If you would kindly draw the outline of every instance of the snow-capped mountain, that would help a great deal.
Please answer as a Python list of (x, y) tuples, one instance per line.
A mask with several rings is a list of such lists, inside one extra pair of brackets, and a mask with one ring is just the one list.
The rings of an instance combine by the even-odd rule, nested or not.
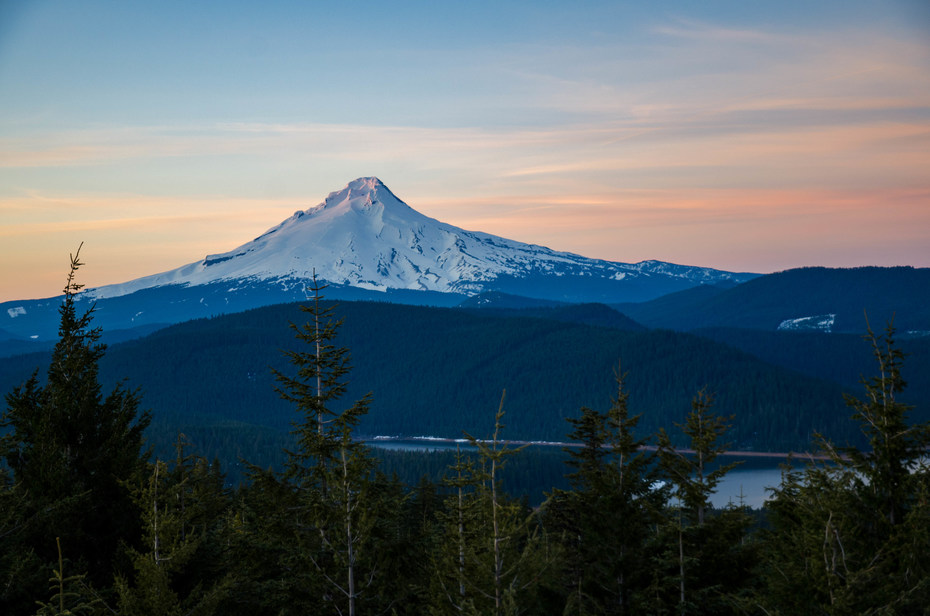
[[(266, 281), (304, 285), (313, 274), (329, 283), (376, 291), (392, 289), (420, 290), (471, 295), (490, 290), (508, 290), (517, 285), (524, 296), (578, 300), (559, 277), (582, 277), (602, 282), (601, 299), (611, 299), (650, 280), (657, 290), (637, 292), (654, 297), (668, 291), (668, 287), (685, 288), (703, 283), (742, 282), (755, 276), (653, 261), (628, 264), (597, 260), (479, 232), (467, 231), (425, 216), (401, 201), (377, 177), (358, 178), (314, 207), (300, 211), (253, 240), (227, 253), (208, 255), (202, 260), (170, 271), (124, 283), (91, 289), (88, 293), (97, 298), (115, 297), (148, 288), (180, 284), (193, 286), (219, 282)], [(553, 284), (539, 284), (534, 292), (519, 281), (541, 282), (549, 276), (563, 290), (560, 297), (551, 297)]]
[[(176, 269), (126, 282), (86, 290), (78, 299), (96, 302), (95, 322), (106, 331), (140, 328), (241, 311), (271, 304), (305, 300), (308, 283), (315, 271), (318, 281), (329, 284), (324, 296), (333, 299), (372, 299), (401, 303), (453, 306), (478, 293), (495, 292), (541, 300), (572, 303), (644, 301), (703, 284), (737, 284), (757, 276), (653, 261), (628, 264), (594, 259), (459, 228), (425, 216), (401, 201), (377, 177), (356, 179), (318, 205), (295, 214), (253, 240), (229, 252), (212, 255)], [(51, 340), (57, 335), (57, 298), (0, 303), (0, 335), (13, 339)]]

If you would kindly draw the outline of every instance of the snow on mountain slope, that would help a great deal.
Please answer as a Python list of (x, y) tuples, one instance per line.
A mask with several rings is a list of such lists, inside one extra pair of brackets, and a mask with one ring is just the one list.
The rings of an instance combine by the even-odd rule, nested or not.
[(644, 278), (663, 280), (672, 279), (687, 286), (725, 281), (741, 282), (755, 276), (653, 261), (625, 264), (594, 259), (459, 228), (425, 216), (401, 201), (376, 177), (354, 179), (342, 190), (331, 193), (323, 203), (294, 215), (253, 240), (227, 253), (209, 255), (202, 260), (167, 272), (90, 290), (88, 294), (101, 299), (124, 295), (147, 288), (179, 284), (194, 286), (227, 281), (234, 287), (238, 281), (261, 281), (285, 284), (302, 284), (316, 272), (317, 278), (336, 284), (372, 290), (402, 289), (460, 293), (470, 295), (491, 289), (495, 281), (506, 279), (526, 279), (537, 276), (580, 276), (621, 283)]
[(822, 331), (828, 333), (832, 331), (836, 318), (836, 313), (805, 317), (793, 318), (784, 320), (775, 328), (780, 331)]

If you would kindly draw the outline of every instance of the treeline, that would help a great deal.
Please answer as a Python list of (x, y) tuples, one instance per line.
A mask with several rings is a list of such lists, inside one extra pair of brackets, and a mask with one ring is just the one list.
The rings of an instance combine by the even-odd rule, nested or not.
[[(722, 413), (734, 415), (732, 439), (740, 448), (779, 451), (805, 447), (814, 429), (844, 442), (857, 436), (844, 422), (840, 386), (770, 366), (748, 355), (697, 336), (669, 331), (634, 332), (533, 318), (510, 318), (480, 315), (459, 310), (347, 301), (338, 307), (346, 322), (339, 334), (339, 344), (352, 350), (354, 369), (348, 384), (348, 396), (356, 399), (370, 390), (377, 394), (360, 428), (367, 435), (429, 435), (459, 438), (461, 431), (481, 431), (487, 422), (485, 409), (492, 408), (501, 389), (510, 391), (508, 427), (512, 436), (529, 440), (564, 440), (566, 420), (582, 406), (603, 406), (610, 402), (603, 383), (609, 382), (620, 358), (631, 368), (628, 386), (632, 402), (644, 414), (640, 430), (645, 435), (684, 419), (691, 395), (704, 386), (718, 393), (717, 404)], [(120, 345), (103, 369), (108, 380), (122, 375), (145, 390), (145, 404), (159, 412), (187, 409), (287, 431), (292, 420), (292, 408), (273, 394), (269, 367), (280, 364), (280, 349), (294, 350), (300, 345), (281, 325), (301, 318), (298, 305), (282, 305), (172, 326), (145, 339)]]
[[(346, 301), (338, 306), (346, 325), (340, 330), (338, 343), (352, 350), (354, 369), (348, 381), (347, 397), (357, 398), (372, 390), (376, 395), (358, 430), (363, 436), (389, 435), (461, 437), (461, 431), (482, 432), (501, 389), (508, 388), (508, 432), (512, 439), (564, 441), (567, 417), (575, 415), (581, 406), (603, 407), (609, 404), (609, 383), (621, 357), (629, 376), (627, 386), (632, 406), (643, 415), (638, 429), (642, 437), (684, 420), (691, 396), (703, 386), (716, 393), (717, 412), (734, 417), (729, 438), (737, 449), (764, 451), (805, 450), (816, 431), (839, 441), (864, 445), (846, 418), (841, 385), (771, 365), (750, 355), (694, 335), (667, 331), (628, 331), (538, 318), (491, 316), (459, 310)], [(169, 455), (177, 429), (185, 432), (204, 454), (232, 465), (238, 456), (236, 448), (210, 449), (192, 433), (213, 426), (233, 440), (232, 426), (240, 427), (245, 438), (268, 427), (286, 435), (293, 419), (293, 409), (274, 393), (270, 367), (280, 365), (280, 349), (295, 350), (302, 344), (290, 335), (285, 324), (301, 318), (298, 305), (280, 305), (172, 326), (142, 339), (114, 345), (100, 361), (101, 380), (107, 388), (123, 380), (142, 389), (142, 406), (152, 410), (155, 428), (147, 434), (159, 454)], [(0, 358), (0, 392), (22, 383), (37, 366), (48, 364), (48, 357)], [(830, 362), (847, 363), (844, 353)]]
[[(583, 407), (566, 420), (574, 447), (567, 451), (567, 488), (553, 490), (539, 508), (513, 496), (502, 477), (518, 450), (506, 442), (507, 400), (503, 394), (485, 432), (468, 437), (475, 454), (455, 453), (440, 482), (403, 483), (382, 473), (372, 452), (354, 437), (372, 399), (366, 394), (347, 404), (348, 351), (338, 343), (333, 306), (314, 301), (304, 309), (306, 322), (292, 327), (299, 345), (286, 353), (286, 366), (275, 372), (277, 391), (294, 411), (294, 441), (280, 470), (248, 466), (248, 482), (230, 489), (220, 466), (198, 454), (178, 435), (172, 456), (151, 458), (142, 435), (151, 418), (140, 410), (139, 393), (118, 386), (104, 396), (98, 368), (104, 351), (89, 313), (77, 314), (74, 275), (80, 264), (75, 255), (61, 310), (60, 336), (44, 381), (35, 376), (6, 395), (0, 490), (0, 612), (10, 614), (232, 615), (283, 614), (913, 614), (930, 605), (930, 471), (925, 464), (930, 426), (910, 424), (897, 395), (904, 386), (893, 329), (871, 339), (879, 376), (866, 383), (866, 397), (847, 401), (868, 448), (837, 447), (824, 438), (817, 442), (827, 459), (786, 474), (762, 515), (737, 506), (714, 510), (708, 498), (731, 466), (716, 464), (729, 439), (729, 418), (716, 414), (712, 395), (698, 390), (684, 421), (643, 438), (638, 429), (640, 415), (631, 414), (624, 374), (616, 374), (614, 394), (603, 410)], [(685, 456), (675, 445), (683, 441), (693, 453)]]

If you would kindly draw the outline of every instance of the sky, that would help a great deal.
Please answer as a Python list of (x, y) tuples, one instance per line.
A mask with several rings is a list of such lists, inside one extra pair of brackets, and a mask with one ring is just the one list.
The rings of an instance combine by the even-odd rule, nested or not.
[(92, 288), (165, 271), (244, 244), (298, 210), (309, 208), (357, 177), (376, 176), (411, 207), (446, 223), (591, 257), (626, 262), (652, 259), (763, 274), (801, 266), (930, 265), (930, 4), (926, 0), (830, 1), (511, 2), (506, 0), (458, 2), (177, 2), (0, 0), (0, 301), (56, 296), (63, 290), (70, 255), (83, 241), (80, 281)]

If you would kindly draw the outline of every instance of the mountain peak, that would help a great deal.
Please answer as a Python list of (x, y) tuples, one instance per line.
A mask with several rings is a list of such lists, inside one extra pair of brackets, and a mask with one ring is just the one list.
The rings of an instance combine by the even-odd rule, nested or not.
[(334, 285), (381, 291), (396, 289), (474, 294), (490, 290), (563, 301), (614, 301), (618, 298), (650, 297), (704, 282), (735, 276), (729, 273), (654, 262), (633, 265), (596, 260), (478, 232), (467, 231), (429, 217), (413, 209), (392, 193), (377, 177), (360, 177), (328, 195), (322, 203), (293, 215), (251, 241), (225, 253), (207, 255), (202, 261), (126, 283), (93, 290), (96, 297), (112, 297), (148, 287), (177, 284), (195, 286), (224, 281), (234, 290), (243, 281), (300, 287), (314, 274)]
[(362, 192), (369, 191), (367, 192), (374, 191), (380, 188), (386, 188), (379, 178), (372, 176), (370, 177), (360, 177), (348, 183), (346, 187), (349, 190)]
[(379, 178), (375, 177), (361, 177), (349, 182), (342, 190), (331, 192), (326, 201), (335, 196), (345, 196), (350, 198), (355, 197), (371, 195), (377, 195), (386, 192), (394, 196)]
[(340, 202), (361, 197), (374, 197), (384, 190), (390, 192), (382, 182), (376, 177), (362, 177), (349, 182), (342, 190), (331, 192), (325, 200), (323, 204), (328, 204), (332, 202)]
[(324, 210), (363, 211), (379, 204), (382, 210), (385, 206), (392, 208), (403, 206), (407, 209), (411, 209), (399, 199), (376, 177), (360, 177), (350, 182), (342, 189), (330, 193), (323, 202), (302, 212), (296, 212), (294, 218), (299, 218), (306, 214), (311, 216), (319, 213)]

